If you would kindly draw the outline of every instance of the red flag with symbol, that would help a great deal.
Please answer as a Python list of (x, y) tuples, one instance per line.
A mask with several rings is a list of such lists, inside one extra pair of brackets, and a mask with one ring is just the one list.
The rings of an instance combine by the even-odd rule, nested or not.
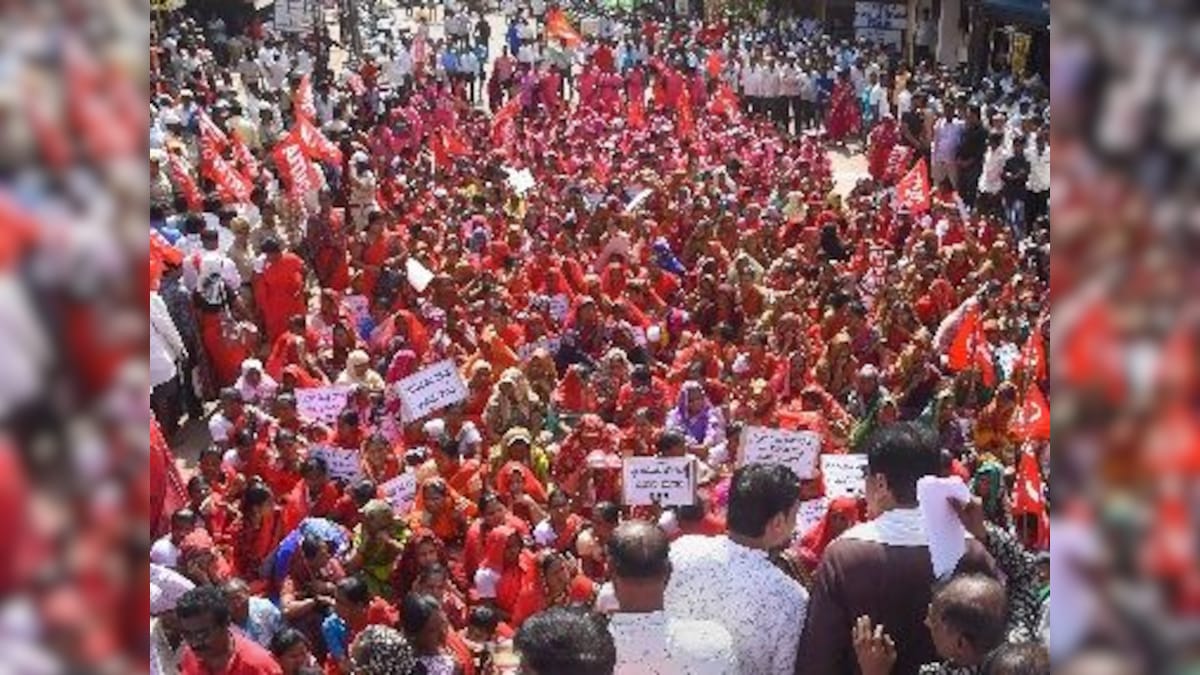
[(572, 27), (566, 14), (561, 8), (555, 7), (548, 11), (546, 15), (546, 36), (560, 40), (569, 47), (575, 47), (582, 43), (582, 39), (576, 30)]
[(515, 96), (499, 109), (493, 118), (490, 131), (492, 143), (497, 146), (507, 146), (514, 135), (513, 125), (520, 105), (520, 100)]
[(1032, 515), (1038, 517), (1038, 546), (1044, 550), (1049, 547), (1049, 521), (1045, 498), (1043, 479), (1036, 455), (1032, 447), (1026, 446), (1021, 452), (1018, 464), (1012, 500), (1012, 511), (1015, 516)]
[(899, 208), (906, 209), (911, 213), (923, 213), (929, 210), (931, 201), (931, 194), (928, 169), (925, 159), (923, 157), (898, 183), (896, 189), (896, 197)]
[(220, 154), (229, 144), (229, 138), (204, 111), (199, 111), (198, 120), (202, 157), (211, 154)]
[(317, 118), (317, 112), (315, 106), (315, 100), (310, 77), (307, 73), (301, 76), (292, 98), (294, 115), (297, 122), (305, 119), (311, 122)]
[(1010, 423), (1010, 432), (1020, 438), (1026, 440), (1050, 440), (1050, 412), (1047, 400), (1039, 387), (1033, 382), (1026, 392), (1023, 403), (1017, 410)]
[(295, 199), (302, 199), (309, 193), (319, 188), (319, 177), (316, 169), (306, 155), (299, 142), (289, 135), (285, 140), (277, 144), (272, 152), (280, 176), (287, 187), (290, 195)]
[(979, 370), (985, 385), (990, 387), (995, 385), (996, 377), (988, 343), (983, 333), (982, 321), (978, 304), (973, 303), (966, 308), (962, 319), (956, 330), (947, 353), (949, 367), (956, 372), (968, 369), (973, 366)]

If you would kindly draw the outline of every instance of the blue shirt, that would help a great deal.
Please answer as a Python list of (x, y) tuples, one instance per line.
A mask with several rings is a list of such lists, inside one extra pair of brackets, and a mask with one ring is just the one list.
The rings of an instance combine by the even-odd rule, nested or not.
[(336, 614), (330, 614), (323, 621), (321, 627), (322, 636), (330, 656), (336, 659), (346, 659), (349, 636), (349, 627), (345, 620)]
[(274, 635), (280, 631), (283, 626), (282, 615), (280, 611), (272, 602), (265, 598), (252, 595), (249, 600), (248, 619), (240, 628), (251, 640), (264, 647), (268, 647)]

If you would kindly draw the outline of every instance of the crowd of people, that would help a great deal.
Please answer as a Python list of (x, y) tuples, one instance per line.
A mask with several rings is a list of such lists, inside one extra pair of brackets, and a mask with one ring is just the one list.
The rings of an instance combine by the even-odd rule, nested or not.
[[(1046, 362), (1049, 271), (1047, 93), (1036, 80), (1003, 75), (977, 83), (923, 61), (910, 68), (887, 47), (829, 39), (813, 22), (708, 22), (672, 15), (532, 5), (509, 8), (503, 47), (490, 54), (491, 21), (451, 2), (440, 12), (445, 38), (432, 38), (428, 16), (370, 22), (363, 57), (249, 24), (237, 33), (182, 17), (159, 36), (152, 79), (150, 285), (152, 409), (151, 665), (160, 673), (789, 673), (1046, 672), (1048, 388)], [(753, 427), (815, 434), (822, 455), (865, 455), (865, 473), (855, 492), (835, 495), (820, 473), (745, 461), (744, 435)], [(951, 504), (969, 538), (954, 570), (935, 578), (916, 493), (920, 478), (960, 476), (974, 494)], [(687, 458), (697, 484), (690, 505), (630, 505), (622, 468), (629, 457)], [(403, 384), (450, 361), (463, 393), (417, 416)], [(831, 152), (865, 151), (870, 174), (850, 190), (837, 191)], [(209, 439), (185, 468), (176, 460), (201, 420)], [(314, 391), (340, 398), (322, 420), (308, 404)], [(390, 489), (407, 477), (415, 491), (402, 499)]]

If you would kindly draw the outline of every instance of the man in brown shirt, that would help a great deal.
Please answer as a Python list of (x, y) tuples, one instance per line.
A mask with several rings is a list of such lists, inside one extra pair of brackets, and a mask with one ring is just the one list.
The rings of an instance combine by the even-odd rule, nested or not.
[[(936, 440), (926, 428), (909, 422), (883, 427), (866, 439), (861, 448), (867, 455), (866, 499), (871, 520), (849, 529), (827, 548), (816, 574), (809, 607), (809, 614), (800, 645), (795, 671), (804, 675), (838, 675), (858, 672), (851, 637), (855, 619), (868, 615), (894, 639), (898, 656), (892, 675), (916, 675), (922, 664), (938, 660), (925, 619), (931, 598), (934, 579), (928, 541), (917, 506), (916, 483), (923, 476), (937, 474), (939, 464)], [(969, 539), (966, 554), (959, 563), (957, 571), (975, 571), (997, 576), (992, 559), (978, 542)]]

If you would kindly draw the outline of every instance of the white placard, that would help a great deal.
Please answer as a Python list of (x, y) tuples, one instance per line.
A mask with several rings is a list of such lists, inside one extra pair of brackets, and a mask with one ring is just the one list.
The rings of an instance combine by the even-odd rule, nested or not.
[(827, 497), (831, 499), (847, 496), (860, 498), (865, 496), (865, 486), (867, 466), (867, 456), (862, 454), (844, 455), (832, 455), (828, 454), (821, 456), (821, 468)]
[(801, 480), (815, 478), (818, 459), (821, 448), (821, 436), (815, 431), (798, 431), (751, 426), (744, 429), (741, 436), (743, 464), (755, 463), (780, 464), (791, 468)]
[(344, 480), (348, 482), (353, 482), (362, 476), (359, 450), (355, 449), (338, 448), (330, 446), (315, 446), (310, 452), (310, 456), (323, 458), (327, 465), (329, 477), (336, 480)]
[(696, 468), (693, 458), (683, 457), (660, 458), (652, 457), (628, 457), (624, 459), (623, 474), (623, 484), (624, 504), (633, 506), (648, 505), (655, 503), (665, 506), (690, 506), (695, 502)]
[(815, 499), (801, 502), (798, 509), (795, 532), (798, 537), (801, 537), (818, 524), (826, 514), (831, 500), (827, 497), (822, 497)]
[(402, 403), (402, 412), (405, 422), (411, 422), (422, 418), (431, 413), (465, 400), (468, 395), (468, 390), (452, 359), (445, 359), (397, 382), (395, 386), (396, 392)]
[(398, 515), (405, 515), (412, 509), (417, 491), (417, 479), (415, 474), (404, 473), (378, 486), (379, 490), (390, 504)]
[(418, 293), (423, 293), (435, 276), (430, 270), (419, 261), (413, 258), (406, 259), (406, 276), (409, 283)]
[(556, 354), (561, 344), (561, 338), (542, 337), (532, 343), (525, 344), (518, 348), (517, 353), (519, 358), (523, 361), (528, 361), (537, 350), (544, 347), (552, 356)]
[(335, 423), (340, 412), (345, 408), (349, 389), (342, 386), (330, 386), (295, 390), (298, 413), (303, 417), (326, 423)]
[(870, 29), (900, 31), (905, 30), (908, 26), (908, 9), (906, 4), (902, 3), (878, 2), (865, 1), (861, 0), (855, 3), (855, 11), (854, 28), (859, 29)]
[(274, 30), (283, 33), (297, 33), (305, 35), (311, 34), (313, 27), (313, 19), (316, 8), (316, 0), (275, 0), (274, 7)]
[(654, 192), (654, 188), (645, 188), (634, 196), (626, 206), (624, 210), (625, 213), (632, 213), (638, 209), (650, 196)]
[(520, 195), (522, 195), (536, 185), (536, 180), (529, 169), (516, 170), (506, 167), (504, 169), (508, 174), (507, 182), (512, 189)]

